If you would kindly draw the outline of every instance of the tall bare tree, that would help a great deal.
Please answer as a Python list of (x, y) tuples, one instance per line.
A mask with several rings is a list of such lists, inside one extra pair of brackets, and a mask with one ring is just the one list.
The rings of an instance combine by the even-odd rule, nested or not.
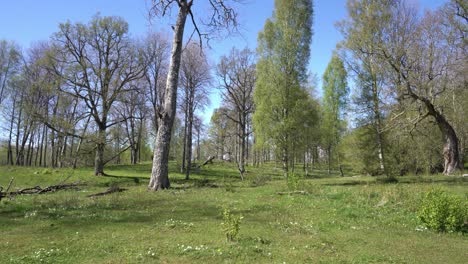
[[(171, 53), (163, 105), (157, 114), (159, 119), (159, 125), (154, 146), (154, 153), (152, 171), (149, 187), (150, 190), (156, 190), (169, 188), (170, 184), (168, 176), (168, 169), (171, 135), (176, 112), (178, 79), (182, 52), (185, 25), (188, 17), (191, 21), (194, 28), (194, 32), (197, 32), (201, 40), (202, 35), (208, 36), (213, 30), (231, 28), (237, 25), (237, 14), (234, 9), (227, 4), (227, 1), (219, 0), (209, 0), (208, 3), (211, 10), (207, 20), (203, 23), (195, 17), (193, 10), (193, 0), (152, 0), (151, 13), (157, 16), (165, 16), (172, 7), (178, 8), (176, 22), (173, 27), (174, 33)], [(199, 25), (204, 24), (207, 32), (203, 32)]]
[[(248, 139), (250, 132), (248, 131), (251, 115), (254, 111), (253, 98), (253, 92), (255, 84), (256, 75), (255, 68), (255, 53), (246, 48), (242, 50), (232, 49), (228, 56), (223, 56), (217, 66), (217, 75), (221, 81), (220, 86), (222, 90), (222, 94), (225, 105), (231, 107), (234, 111), (230, 112), (226, 112), (227, 117), (237, 124), (238, 129), (237, 134), (239, 145), (239, 151), (238, 168), (242, 180), (244, 175), (247, 152)], [(235, 115), (228, 115), (232, 113)]]
[(190, 43), (183, 53), (182, 58), (182, 62), (180, 75), (182, 97), (181, 104), (185, 118), (185, 124), (183, 160), (183, 170), (185, 164), (185, 170), (186, 178), (188, 181), (191, 170), (192, 160), (192, 152), (193, 130), (195, 111), (204, 108), (209, 102), (209, 92), (208, 87), (211, 83), (212, 75), (211, 77), (210, 68), (207, 59), (198, 45), (194, 43)]

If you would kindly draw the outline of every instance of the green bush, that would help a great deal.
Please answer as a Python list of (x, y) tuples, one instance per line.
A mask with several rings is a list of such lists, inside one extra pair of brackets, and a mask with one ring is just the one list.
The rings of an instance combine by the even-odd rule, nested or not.
[(234, 241), (238, 234), (240, 229), (240, 225), (241, 221), (244, 218), (240, 215), (234, 215), (229, 208), (225, 208), (223, 212), (223, 221), (222, 226), (223, 224), (223, 230), (226, 236), (228, 242), (229, 241)]
[(301, 185), (301, 181), (302, 179), (301, 175), (293, 173), (290, 173), (287, 178), (287, 184), (289, 191), (297, 191)]
[(418, 210), (418, 217), (423, 224), (425, 226), (429, 229), (441, 232), (467, 232), (468, 228), (467, 224), (468, 218), (468, 214), (467, 203), (459, 197), (452, 195), (441, 189), (433, 189), (426, 193)]

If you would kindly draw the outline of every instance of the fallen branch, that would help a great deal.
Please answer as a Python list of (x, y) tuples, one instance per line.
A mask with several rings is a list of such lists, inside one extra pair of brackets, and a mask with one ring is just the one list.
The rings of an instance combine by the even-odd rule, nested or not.
[(293, 191), (289, 192), (277, 192), (278, 195), (291, 195), (295, 194), (308, 195), (309, 193), (305, 191)]
[(209, 156), (207, 160), (202, 164), (197, 167), (198, 168), (200, 168), (208, 164), (212, 164), (214, 159), (215, 159), (215, 156)]
[[(11, 197), (19, 195), (41, 194), (50, 192), (54, 192), (59, 190), (76, 189), (78, 185), (83, 185), (83, 183), (79, 181), (74, 183), (64, 184), (52, 185), (45, 188), (42, 188), (39, 186), (32, 187), (26, 188), (11, 192), (8, 192), (9, 186), (6, 192), (1, 192), (1, 189), (0, 192), (0, 200), (4, 197)], [(10, 181), (10, 186), (12, 181)]]
[(89, 195), (86, 197), (95, 197), (107, 195), (113, 193), (126, 191), (128, 189), (121, 188), (116, 186), (112, 186), (107, 190), (103, 192), (98, 193)]

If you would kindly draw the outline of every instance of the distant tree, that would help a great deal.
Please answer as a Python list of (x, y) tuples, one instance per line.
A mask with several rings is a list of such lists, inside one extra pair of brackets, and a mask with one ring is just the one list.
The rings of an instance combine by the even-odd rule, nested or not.
[(146, 91), (145, 92), (148, 101), (152, 110), (152, 115), (153, 117), (152, 121), (155, 133), (158, 129), (159, 125), (158, 123), (160, 110), (163, 104), (165, 93), (165, 82), (167, 78), (167, 74), (169, 61), (170, 44), (167, 38), (162, 33), (149, 33), (143, 41), (142, 45), (144, 62), (146, 67), (144, 78)]
[(217, 158), (222, 161), (224, 156), (227, 144), (229, 124), (230, 120), (226, 117), (225, 112), (229, 110), (221, 107), (214, 110), (212, 116), (211, 116), (209, 132), (210, 137), (213, 143)]
[[(118, 119), (124, 120), (125, 130), (125, 134), (128, 140), (130, 152), (130, 164), (136, 164), (140, 161), (140, 157), (143, 139), (143, 133), (146, 119), (149, 112), (144, 100), (146, 100), (143, 87), (143, 78), (132, 82), (131, 87), (132, 85), (134, 89), (125, 94), (120, 100), (120, 104), (116, 108), (119, 113)], [(125, 151), (128, 148), (124, 148), (121, 152)]]
[(53, 68), (55, 72), (64, 82), (60, 89), (64, 93), (82, 100), (92, 116), (97, 128), (97, 135), (95, 139), (96, 148), (95, 153), (95, 175), (104, 175), (104, 152), (107, 140), (106, 135), (107, 129), (126, 120), (110, 120), (110, 114), (115, 103), (123, 94), (132, 90), (131, 82), (142, 77), (144, 72), (138, 52), (128, 35), (128, 24), (120, 17), (105, 17), (95, 16), (87, 26), (80, 23), (72, 24), (68, 22), (60, 25), (60, 30), (53, 37), (56, 52), (53, 58)]
[(209, 92), (208, 88), (211, 83), (212, 77), (210, 71), (210, 67), (206, 58), (198, 45), (194, 43), (190, 43), (184, 51), (182, 55), (182, 63), (180, 71), (180, 82), (182, 97), (181, 104), (185, 118), (184, 126), (185, 130), (184, 137), (184, 146), (182, 167), (183, 171), (185, 169), (186, 178), (188, 181), (192, 163), (192, 154), (193, 132), (194, 119), (196, 110), (203, 109), (209, 102)]
[(303, 123), (301, 119), (304, 105), (300, 100), (307, 100), (307, 94), (303, 88), (307, 80), (307, 67), (310, 55), (310, 45), (312, 34), (312, 16), (313, 12), (312, 1), (308, 0), (295, 1), (291, 0), (281, 1), (277, 0), (272, 18), (267, 20), (263, 30), (259, 35), (259, 39), (256, 88), (254, 94), (254, 101), (256, 109), (253, 118), (256, 143), (261, 145), (270, 139), (275, 146), (282, 161), (284, 176), (288, 176), (293, 143)]
[(232, 108), (233, 115), (227, 115), (227, 117), (237, 124), (238, 129), (237, 134), (239, 145), (239, 156), (238, 167), (242, 180), (245, 171), (245, 167), (247, 152), (249, 132), (249, 123), (251, 119), (251, 115), (254, 111), (253, 98), (253, 92), (255, 84), (256, 74), (255, 67), (255, 54), (247, 48), (240, 51), (234, 48), (230, 52), (229, 56), (222, 56), (217, 66), (217, 74), (220, 80), (220, 86), (222, 93), (224, 105)]
[[(355, 110), (355, 116), (359, 126), (365, 127), (355, 135), (362, 135), (365, 142), (370, 144), (369, 139), (372, 130), (368, 129), (372, 127), (375, 141), (369, 146), (375, 146), (378, 159), (379, 167), (378, 173), (382, 174), (387, 174), (385, 163), (384, 122), (384, 115), (383, 111), (385, 91), (388, 80), (385, 68), (382, 66), (383, 62), (376, 53), (379, 41), (381, 41), (378, 28), (380, 22), (378, 17), (372, 15), (372, 12), (363, 12), (363, 6), (355, 1), (348, 1), (348, 8), (349, 18), (342, 21), (337, 25), (345, 38), (341, 46), (347, 56), (345, 57), (348, 68), (355, 81), (355, 93), (353, 99)], [(380, 7), (377, 1), (367, 3), (367, 10), (373, 10)], [(372, 147), (368, 149), (373, 153)], [(367, 156), (366, 162), (370, 161)], [(358, 140), (356, 136), (353, 140)]]
[(19, 70), (21, 59), (21, 54), (19, 48), (15, 43), (9, 42), (5, 40), (0, 40), (0, 106), (5, 95), (5, 91), (10, 81), (11, 83), (12, 78)]
[(334, 152), (334, 148), (338, 145), (343, 129), (343, 114), (346, 106), (349, 90), (347, 82), (347, 73), (344, 67), (343, 61), (334, 53), (325, 71), (323, 77), (323, 108), (322, 106), (323, 114), (323, 138), (327, 153), (328, 173), (329, 175), (331, 170), (332, 157)]

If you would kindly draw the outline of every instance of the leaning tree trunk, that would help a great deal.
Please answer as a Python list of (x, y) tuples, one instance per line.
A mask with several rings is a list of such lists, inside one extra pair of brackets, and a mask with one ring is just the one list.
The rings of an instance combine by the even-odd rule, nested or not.
[(444, 175), (450, 175), (456, 170), (461, 168), (461, 165), (459, 157), (458, 139), (455, 131), (453, 128), (441, 114), (437, 114), (435, 117), (438, 125), (444, 137), (445, 143), (443, 148), (444, 164)]
[(176, 101), (178, 81), (179, 71), (181, 59), (183, 40), (183, 36), (185, 24), (190, 6), (189, 8), (186, 3), (180, 6), (175, 27), (174, 28), (174, 37), (172, 46), (171, 57), (167, 81), (163, 108), (160, 114), (159, 125), (155, 142), (153, 162), (151, 178), (148, 188), (154, 191), (169, 188), (170, 184), (168, 176), (168, 163), (172, 130), (176, 109)]
[(419, 98), (426, 106), (428, 110), (428, 114), (434, 117), (439, 128), (444, 138), (445, 142), (443, 149), (444, 163), (444, 174), (449, 175), (453, 173), (456, 169), (461, 169), (461, 163), (459, 158), (458, 138), (455, 131), (451, 125), (441, 113), (435, 109), (434, 105), (430, 101), (425, 98)]

